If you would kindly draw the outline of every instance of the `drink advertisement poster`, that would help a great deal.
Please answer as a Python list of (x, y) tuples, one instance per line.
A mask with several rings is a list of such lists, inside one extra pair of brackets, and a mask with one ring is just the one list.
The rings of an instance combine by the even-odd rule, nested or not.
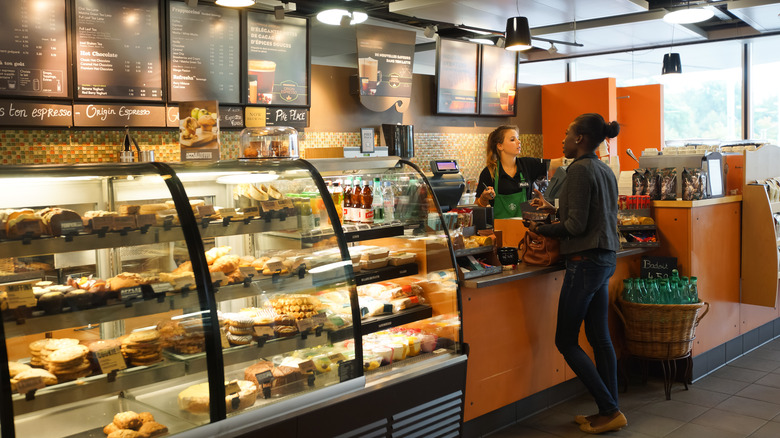
[(383, 27), (364, 25), (359, 25), (356, 30), (357, 34), (358, 82), (361, 96), (377, 96), (410, 98), (412, 87), (412, 73), (415, 49), (415, 32), (390, 29)]
[(307, 18), (286, 17), (282, 20), (278, 20), (271, 14), (249, 12), (247, 16), (248, 41), (247, 68), (248, 76), (247, 103), (254, 104), (281, 106), (309, 106), (308, 25)]
[(437, 50), (437, 114), (477, 114), (478, 70), (478, 44), (458, 41), (441, 39), (438, 43)]
[(191, 102), (180, 102), (179, 107), (179, 121), (181, 157), (181, 161), (218, 161), (220, 157), (218, 101), (193, 101)]
[(480, 106), (480, 115), (515, 115), (515, 101), (517, 77), (517, 53), (493, 46), (484, 45), (482, 49)]

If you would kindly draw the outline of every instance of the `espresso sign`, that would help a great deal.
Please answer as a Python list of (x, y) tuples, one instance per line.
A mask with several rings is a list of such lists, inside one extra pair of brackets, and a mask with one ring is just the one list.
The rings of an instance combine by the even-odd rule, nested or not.
[(8, 100), (4, 101), (0, 101), (0, 125), (5, 126), (34, 126), (69, 127), (73, 125), (73, 106), (68, 104), (11, 101)]
[(81, 127), (122, 127), (126, 126), (135, 127), (166, 127), (166, 120), (165, 107), (156, 106), (117, 105), (89, 104), (76, 104), (73, 108), (74, 125)]
[(441, 114), (477, 114), (478, 68), (478, 45), (474, 43), (440, 39), (437, 46), (437, 65), (436, 69), (437, 81), (437, 112)]
[(247, 16), (248, 36), (248, 59), (247, 63), (248, 81), (248, 103), (253, 104), (262, 104), (278, 106), (293, 105), (299, 106), (308, 105), (309, 75), (307, 46), (308, 38), (308, 24), (305, 18), (286, 17), (282, 20), (276, 20), (273, 14), (268, 14), (249, 12)]
[(115, 0), (108, 2), (101, 0), (76, 0), (75, 7), (76, 26), (75, 59), (77, 66), (77, 96), (82, 98), (99, 99), (124, 99), (162, 101), (162, 73), (161, 62), (158, 0)]
[(240, 27), (239, 12), (234, 9), (201, 5), (193, 8), (184, 3), (171, 1), (170, 9), (171, 100), (176, 102), (189, 101), (214, 100), (225, 103), (240, 103), (239, 83), (240, 61)]
[(66, 0), (47, 0), (25, 1), (18, 0), (3, 2), (3, 10), (0, 16), (0, 26), (3, 30), (3, 36), (0, 40), (0, 95), (13, 96), (69, 97), (66, 28)]

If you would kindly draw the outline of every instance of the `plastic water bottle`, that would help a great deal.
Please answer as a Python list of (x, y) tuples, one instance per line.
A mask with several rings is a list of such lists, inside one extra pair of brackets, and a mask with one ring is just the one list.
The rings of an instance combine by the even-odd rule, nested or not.
[(394, 215), (395, 209), (395, 200), (396, 200), (394, 188), (392, 186), (390, 181), (385, 181), (381, 196), (383, 203), (383, 211), (384, 223), (392, 223), (395, 219)]
[(372, 207), (374, 215), (373, 219), (375, 223), (384, 223), (384, 209), (383, 192), (380, 181), (381, 178), (375, 177), (373, 183), (373, 194)]
[(690, 277), (690, 281), (689, 294), (688, 293), (690, 303), (698, 303), (699, 299), (698, 294), (697, 277)]
[(622, 299), (628, 302), (635, 302), (635, 299), (633, 295), (633, 291), (634, 287), (633, 284), (633, 280), (629, 278), (623, 280), (623, 284)]

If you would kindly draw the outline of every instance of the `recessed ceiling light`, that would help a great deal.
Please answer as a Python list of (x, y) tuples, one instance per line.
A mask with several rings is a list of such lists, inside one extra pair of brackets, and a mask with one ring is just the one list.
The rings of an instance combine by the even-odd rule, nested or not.
[(349, 11), (341, 9), (328, 9), (318, 13), (316, 17), (320, 22), (331, 25), (338, 25), (341, 23), (342, 17), (351, 17), (350, 24), (352, 25), (366, 21), (368, 17), (366, 13), (357, 11), (349, 13)]
[(674, 24), (687, 24), (696, 23), (708, 20), (714, 16), (714, 12), (710, 9), (700, 8), (687, 8), (673, 11), (668, 13), (663, 17), (664, 21)]
[(470, 38), (469, 41), (480, 44), (488, 45), (492, 45), (496, 44), (492, 40), (483, 38)]
[(221, 6), (232, 7), (244, 7), (251, 6), (255, 4), (255, 0), (216, 0), (216, 4)]

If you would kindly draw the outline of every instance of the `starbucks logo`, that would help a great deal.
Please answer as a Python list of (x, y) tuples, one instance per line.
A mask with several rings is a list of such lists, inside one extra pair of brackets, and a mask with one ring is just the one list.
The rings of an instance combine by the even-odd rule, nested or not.
[(517, 206), (515, 203), (510, 203), (508, 206), (509, 210), (514, 211), (516, 210)]
[(288, 80), (282, 81), (279, 85), (279, 96), (286, 102), (292, 102), (298, 99), (299, 95), (298, 90), (298, 85), (295, 81)]

